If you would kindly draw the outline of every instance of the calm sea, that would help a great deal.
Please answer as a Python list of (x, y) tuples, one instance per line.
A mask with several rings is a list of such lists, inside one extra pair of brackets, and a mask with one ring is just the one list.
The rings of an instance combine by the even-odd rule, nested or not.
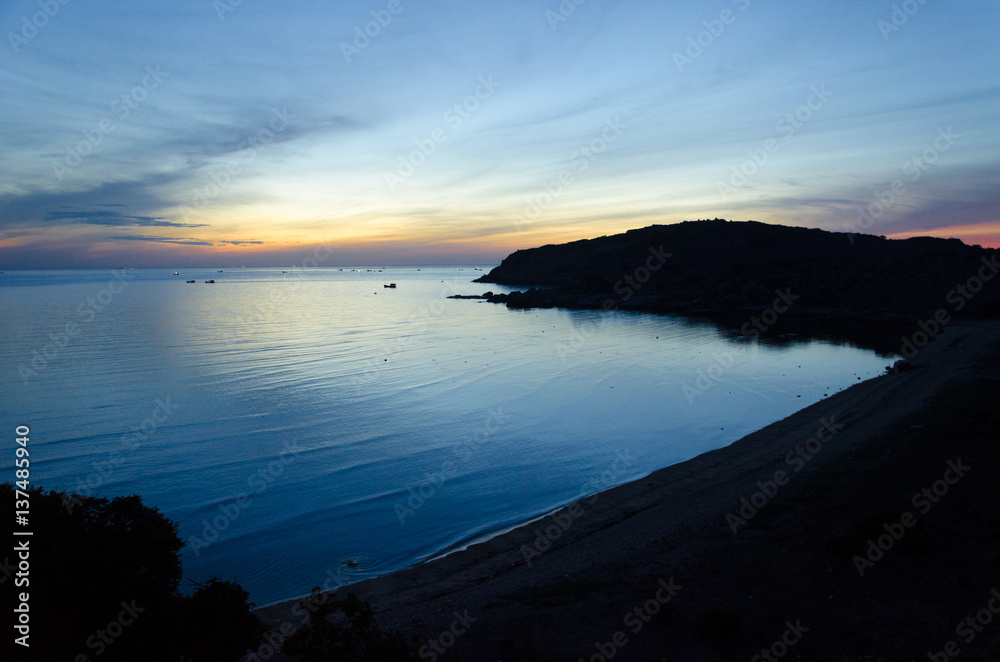
[(385, 269), (280, 269), (168, 270), (9, 272), (0, 276), (1, 414), (9, 438), (19, 424), (31, 426), (33, 484), (104, 497), (138, 494), (179, 524), (185, 575), (196, 581), (213, 575), (242, 582), (258, 606), (303, 595), (335, 576), (340, 583), (401, 569), (510, 527), (577, 499), (722, 446), (880, 371), (887, 362), (872, 351), (815, 340), (770, 347), (728, 334), (710, 324), (642, 314), (550, 310), (516, 311), (478, 301), (445, 299), (450, 295), (503, 289), (471, 283), (481, 273), (468, 266)]

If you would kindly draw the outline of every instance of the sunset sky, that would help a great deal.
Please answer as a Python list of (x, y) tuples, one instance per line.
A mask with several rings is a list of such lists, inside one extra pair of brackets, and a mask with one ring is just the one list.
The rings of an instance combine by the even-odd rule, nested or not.
[(1000, 247), (1000, 5), (996, 1), (769, 3), (752, 0), (625, 2), (534, 0), (474, 3), (445, 0), (269, 1), (11, 0), (0, 5), (0, 269), (225, 265), (293, 265), (321, 244), (333, 246), (335, 264), (490, 263), (518, 248), (608, 234), (653, 224), (717, 217), (905, 237), (917, 235), (956, 236), (967, 242)]

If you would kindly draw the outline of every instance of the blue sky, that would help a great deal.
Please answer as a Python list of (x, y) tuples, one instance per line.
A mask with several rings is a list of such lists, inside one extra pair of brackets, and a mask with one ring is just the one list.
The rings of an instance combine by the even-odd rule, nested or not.
[(607, 234), (656, 223), (720, 217), (896, 236), (957, 236), (971, 243), (1000, 246), (1000, 6), (995, 2), (837, 2), (775, 5), (754, 0), (684, 2), (517, 1), (487, 4), (421, 0), (359, 2), (175, 1), (33, 0), (0, 4), (0, 268), (33, 268), (295, 263), (320, 244), (333, 246), (336, 264), (494, 262), (517, 248)]

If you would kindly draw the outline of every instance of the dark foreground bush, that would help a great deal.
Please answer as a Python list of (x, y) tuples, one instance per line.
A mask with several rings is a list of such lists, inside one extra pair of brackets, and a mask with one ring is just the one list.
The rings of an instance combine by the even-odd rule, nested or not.
[(283, 648), (284, 652), (306, 662), (395, 662), (412, 660), (415, 646), (399, 632), (382, 630), (375, 619), (371, 606), (353, 594), (339, 600), (324, 600), (317, 589), (313, 589), (313, 595), (302, 603), (305, 610), (310, 612), (310, 622), (288, 638)]
[[(145, 507), (138, 496), (114, 498), (68, 497), (62, 493), (35, 488), (28, 491), (29, 525), (19, 529), (32, 531), (32, 537), (19, 538), (15, 545), (27, 541), (28, 551), (9, 551), (1, 561), (4, 591), (13, 607), (5, 609), (5, 632), (12, 633), (21, 616), (13, 611), (27, 593), (30, 631), (30, 650), (14, 643), (12, 636), (6, 636), (0, 646), (0, 660), (57, 660), (77, 662), (132, 660), (176, 662), (181, 655), (199, 662), (237, 660), (249, 646), (259, 641), (263, 628), (247, 601), (247, 594), (238, 584), (211, 579), (196, 588), (192, 596), (183, 596), (178, 590), (182, 575), (179, 553), (184, 544), (177, 536), (177, 525), (154, 508)], [(13, 485), (0, 483), (0, 519), (13, 524), (16, 510), (23, 510)], [(27, 563), (28, 576), (18, 576), (20, 563)]]
[(248, 601), (249, 595), (239, 584), (212, 577), (206, 583), (198, 585), (192, 596), (182, 600), (184, 618), (182, 640), (184, 644), (185, 658), (195, 662), (204, 661), (234, 662), (240, 658), (246, 650), (257, 648), (266, 628), (252, 611), (253, 604)]

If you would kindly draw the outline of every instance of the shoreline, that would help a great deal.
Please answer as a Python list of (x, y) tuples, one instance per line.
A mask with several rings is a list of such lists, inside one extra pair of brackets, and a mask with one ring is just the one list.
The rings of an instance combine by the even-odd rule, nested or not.
[[(854, 385), (723, 447), (653, 472), (644, 477), (593, 495), (491, 537), (391, 574), (366, 579), (344, 588), (371, 602), (383, 625), (430, 638), (447, 628), (452, 612), (467, 610), (492, 624), (480, 627), (471, 649), (450, 651), (449, 659), (497, 659), (502, 649), (517, 658), (521, 651), (579, 649), (578, 658), (594, 653), (591, 631), (614, 633), (614, 620), (597, 619), (587, 603), (641, 603), (641, 584), (674, 578), (683, 586), (695, 578), (683, 576), (702, 558), (768, 535), (757, 530), (769, 506), (809, 487), (810, 477), (864, 449), (889, 428), (922, 411), (944, 383), (968, 377), (980, 355), (1000, 340), (1000, 322), (955, 322), (911, 360), (913, 370), (880, 376)], [(518, 612), (530, 612), (535, 620), (575, 622), (541, 649), (531, 634), (510, 635), (522, 618)], [(299, 621), (292, 612), (296, 599), (260, 608), (256, 612), (268, 625)], [(743, 502), (762, 490), (776, 492), (742, 524), (732, 522)], [(811, 451), (788, 464), (788, 452), (809, 441)], [(789, 480), (772, 490), (771, 483), (783, 470)], [(543, 609), (553, 593), (567, 595)], [(688, 592), (677, 603), (695, 600)]]

